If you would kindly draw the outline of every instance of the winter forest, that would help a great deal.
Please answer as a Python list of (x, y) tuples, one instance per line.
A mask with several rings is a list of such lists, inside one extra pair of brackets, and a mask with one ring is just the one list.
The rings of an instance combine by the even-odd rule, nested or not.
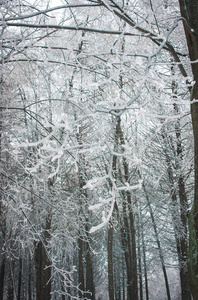
[(76, 299), (109, 300), (198, 300), (198, 0), (0, 0), (0, 229), (0, 300), (71, 300)]

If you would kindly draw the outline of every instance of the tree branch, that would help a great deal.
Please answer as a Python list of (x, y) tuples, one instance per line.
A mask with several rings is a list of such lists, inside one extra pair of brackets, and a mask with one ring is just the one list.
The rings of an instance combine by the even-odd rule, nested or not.
[(25, 19), (34, 17), (42, 14), (46, 14), (46, 13), (62, 9), (68, 8), (72, 8), (87, 7), (95, 7), (100, 6), (102, 5), (98, 3), (96, 4), (81, 4), (65, 5), (53, 7), (45, 10), (38, 11), (34, 13), (26, 15), (22, 15), (17, 17), (13, 17), (5, 18), (4, 21), (12, 21)]

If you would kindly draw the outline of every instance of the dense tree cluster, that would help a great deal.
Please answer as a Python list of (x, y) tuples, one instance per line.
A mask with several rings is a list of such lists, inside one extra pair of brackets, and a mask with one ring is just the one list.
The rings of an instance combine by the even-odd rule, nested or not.
[(0, 84), (0, 235), (0, 300), (51, 300), (60, 299), (159, 300), (167, 299), (198, 300), (198, 117), (198, 5), (195, 0), (164, 1), (152, 0), (106, 0), (14, 1), (4, 0), (0, 2), (1, 33)]

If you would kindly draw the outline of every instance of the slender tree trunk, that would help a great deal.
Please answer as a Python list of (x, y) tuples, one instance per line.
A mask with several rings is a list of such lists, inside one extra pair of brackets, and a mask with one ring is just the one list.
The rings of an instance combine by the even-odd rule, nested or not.
[(18, 289), (17, 300), (20, 300), (21, 298), (21, 292), (22, 278), (22, 259), (20, 256), (19, 263), (19, 267), (18, 282)]
[(68, 281), (67, 294), (68, 292), (67, 300), (71, 300), (71, 295), (70, 297), (71, 293), (71, 289), (70, 284)]
[[(1, 189), (0, 196), (0, 226), (1, 230), (0, 237), (0, 253), (1, 257), (0, 274), (0, 300), (3, 300), (4, 294), (4, 286), (5, 274), (6, 256), (2, 249), (2, 245), (3, 245), (5, 241), (6, 225), (4, 211), (3, 198), (3, 194)], [(0, 162), (2, 159), (2, 116), (2, 111), (0, 108)], [(3, 93), (2, 90), (2, 78), (1, 69), (0, 72), (0, 95), (1, 97)], [(3, 179), (0, 180), (1, 187), (3, 187)]]
[(49, 242), (50, 235), (49, 231), (51, 227), (51, 218), (49, 215), (46, 221), (46, 228), (44, 234), (44, 242), (40, 241), (35, 245), (34, 257), (35, 261), (36, 279), (36, 300), (41, 300), (45, 299), (46, 300), (50, 300), (51, 298), (51, 263), (48, 256), (47, 250), (47, 246)]
[(180, 176), (178, 184), (179, 184), (179, 189), (180, 209), (180, 214), (181, 222), (183, 233), (180, 239), (180, 245), (178, 255), (180, 263), (180, 278), (181, 282), (182, 300), (189, 300), (191, 299), (191, 295), (190, 290), (188, 273), (187, 264), (188, 247), (187, 244), (187, 207), (188, 207), (185, 189), (183, 177), (181, 176)]
[(137, 260), (136, 247), (136, 243), (135, 232), (136, 232), (135, 228), (135, 224), (134, 215), (132, 209), (131, 196), (129, 192), (127, 192), (128, 196), (127, 198), (131, 197), (130, 198), (130, 203), (128, 198), (129, 208), (129, 215), (130, 223), (131, 235), (132, 253), (131, 261), (132, 275), (132, 281), (131, 285), (132, 293), (132, 299), (137, 300), (138, 300), (138, 283), (137, 264)]
[(28, 300), (32, 300), (32, 268), (31, 257), (29, 253), (28, 264), (29, 262), (28, 271)]
[[(179, 197), (180, 203), (178, 206), (177, 200), (177, 196), (175, 188), (175, 184), (174, 180), (173, 171), (171, 167), (172, 163), (170, 158), (165, 150), (166, 161), (168, 166), (167, 169), (170, 184), (172, 188), (171, 194), (172, 202), (172, 216), (174, 227), (175, 236), (177, 252), (179, 264), (180, 272), (180, 278), (181, 288), (182, 300), (191, 300), (191, 295), (189, 285), (188, 273), (187, 266), (187, 250), (188, 252), (187, 245), (187, 210), (188, 204), (185, 189), (184, 179), (182, 174), (179, 175), (178, 183)], [(177, 160), (181, 159), (182, 152), (180, 140), (177, 139), (177, 156), (178, 154)], [(166, 138), (163, 132), (162, 137), (166, 144), (167, 143)], [(178, 125), (176, 133), (179, 139), (178, 133)], [(177, 168), (181, 174), (179, 165), (177, 167)], [(182, 235), (181, 232), (181, 227), (182, 229)]]
[(158, 249), (161, 263), (163, 273), (165, 282), (166, 291), (167, 295), (167, 299), (170, 300), (171, 300), (170, 291), (169, 285), (168, 278), (165, 265), (164, 258), (162, 250), (160, 241), (156, 224), (153, 212), (149, 198), (147, 194), (147, 192), (144, 184), (143, 182), (143, 187), (146, 198), (150, 213), (153, 226), (156, 239)]
[(125, 300), (125, 274), (124, 261), (123, 254), (122, 257), (122, 263), (123, 261), (122, 266), (123, 264), (122, 269), (122, 299)]
[[(80, 226), (84, 227), (84, 236), (81, 236), (81, 232), (79, 232), (78, 244), (79, 246), (79, 289), (80, 287), (79, 294), (80, 297), (86, 296), (88, 299), (95, 300), (95, 288), (94, 283), (93, 266), (92, 255), (89, 243), (90, 243), (89, 232), (88, 220), (86, 216), (85, 210), (88, 209), (87, 206), (88, 196), (87, 191), (83, 188), (86, 183), (86, 158), (84, 154), (80, 154), (79, 157), (78, 170), (80, 198), (80, 205), (79, 212), (81, 219), (85, 221)], [(79, 145), (83, 145), (82, 140), (83, 132), (81, 127), (76, 134), (77, 141)], [(83, 40), (79, 45), (79, 53), (81, 52), (83, 44)], [(83, 259), (85, 255), (85, 264)], [(81, 35), (84, 36), (84, 33)], [(82, 81), (82, 75), (81, 78)]]
[[(131, 298), (132, 298), (133, 293), (132, 286), (133, 277), (132, 270), (132, 258), (131, 241), (131, 237), (130, 230), (129, 221), (127, 213), (127, 209), (126, 203), (125, 194), (123, 191), (122, 196), (123, 196), (122, 205), (123, 210), (122, 213), (122, 220), (119, 215), (119, 219), (120, 219), (119, 223), (120, 225), (121, 241), (124, 253), (125, 262), (126, 266), (127, 280), (127, 292), (129, 300)], [(117, 204), (115, 204), (115, 208), (118, 213), (119, 214), (119, 210)]]
[[(131, 299), (138, 300), (138, 283), (137, 264), (136, 243), (136, 239), (135, 234), (136, 232), (135, 227), (135, 223), (132, 205), (131, 193), (129, 191), (125, 191), (127, 192), (124, 192), (127, 202), (129, 220), (129, 224), (130, 224), (129, 228), (130, 235), (128, 243), (130, 246), (129, 250), (130, 256), (130, 269), (129, 287), (128, 285), (129, 291), (129, 296)], [(122, 147), (126, 144), (125, 143), (123, 132), (121, 126), (121, 119), (119, 118), (117, 122), (116, 131), (117, 134), (120, 140), (120, 143)], [(125, 182), (129, 182), (129, 167), (127, 161), (125, 157), (123, 157), (123, 161), (124, 177)]]
[(8, 291), (7, 300), (14, 300), (14, 289), (12, 283), (10, 283), (8, 287)]
[[(137, 264), (136, 243), (136, 239), (135, 235), (136, 231), (135, 227), (135, 223), (132, 204), (131, 193), (127, 191), (123, 193), (127, 201), (128, 213), (125, 211), (126, 215), (125, 216), (125, 225), (127, 225), (124, 230), (128, 227), (127, 234), (128, 239), (127, 242), (129, 257), (126, 257), (127, 254), (125, 250), (125, 256), (126, 264), (127, 268), (128, 294), (129, 299), (138, 300), (138, 283)], [(124, 135), (121, 126), (121, 118), (117, 117), (116, 131), (116, 135), (117, 143), (118, 145), (120, 142), (121, 150), (124, 151), (123, 146), (124, 148), (125, 142)], [(128, 163), (124, 155), (123, 160), (124, 178), (125, 182), (129, 183), (129, 168)], [(119, 81), (121, 93), (123, 88), (123, 78), (124, 77), (120, 76)], [(121, 51), (124, 52), (125, 46), (125, 39), (123, 36), (121, 47)], [(126, 5), (128, 6), (129, 1), (126, 1)], [(124, 21), (124, 28), (126, 24)], [(127, 214), (129, 219), (127, 221)]]
[[(65, 289), (63, 284), (61, 282), (61, 290), (64, 294), (65, 293)], [(66, 296), (67, 295), (63, 294), (62, 293), (61, 300), (66, 300)]]
[(109, 300), (114, 300), (114, 286), (113, 269), (113, 226), (110, 220), (109, 224), (108, 233), (107, 249), (108, 253), (108, 286), (109, 296)]
[(42, 300), (42, 243), (40, 240), (35, 246), (34, 255), (35, 263), (36, 281), (36, 300)]
[(1, 263), (0, 272), (0, 300), (3, 300), (4, 294), (4, 287), (5, 271), (5, 254), (2, 254), (1, 261), (2, 259)]
[(14, 289), (14, 285), (12, 273), (12, 266), (10, 261), (9, 271), (8, 278), (8, 289), (7, 300), (14, 300), (14, 293), (15, 295), (14, 291), (15, 293)]
[[(180, 245), (177, 246), (178, 252), (178, 256), (180, 267), (180, 278), (181, 284), (182, 300), (190, 300), (191, 298), (188, 271), (187, 267), (188, 245), (187, 241), (188, 223), (187, 215), (188, 209), (188, 201), (186, 193), (184, 176), (183, 175), (181, 166), (183, 161), (183, 154), (182, 137), (181, 132), (180, 119), (177, 119), (175, 126), (176, 144), (176, 152), (177, 154), (176, 167), (179, 172), (178, 185), (179, 194), (180, 206), (179, 216), (182, 229), (182, 236), (179, 232), (180, 237), (176, 238)], [(172, 86), (173, 97), (176, 97), (177, 92), (177, 88), (174, 80)], [(177, 103), (174, 103), (173, 106), (176, 113), (177, 114), (180, 112)], [(170, 181), (172, 182), (172, 186), (174, 186), (173, 174), (169, 173)], [(169, 160), (169, 169), (170, 171), (171, 164)], [(173, 197), (175, 193), (174, 190), (172, 193)], [(172, 72), (174, 75), (174, 70), (172, 67)], [(166, 153), (166, 157), (168, 156)], [(177, 234), (177, 232), (174, 233)]]
[(42, 260), (43, 258), (42, 265), (42, 280), (43, 284), (42, 289), (42, 299), (50, 300), (51, 298), (51, 263), (48, 257), (48, 254), (46, 249), (43, 245), (42, 250)]
[(142, 219), (143, 221), (142, 216), (141, 203), (140, 201), (139, 210), (139, 217), (140, 215), (139, 219), (140, 233), (142, 244), (142, 252), (143, 258), (144, 272), (145, 284), (146, 300), (149, 300), (149, 296), (148, 283), (147, 268), (146, 257), (146, 250), (144, 238), (144, 233)]
[(141, 224), (141, 228), (142, 244), (143, 259), (144, 265), (144, 272), (145, 284), (146, 300), (149, 300), (149, 296), (148, 281), (147, 270), (146, 255), (146, 249), (144, 239), (143, 227)]
[[(92, 258), (91, 251), (89, 243), (89, 238), (88, 241), (86, 243), (86, 292), (90, 292), (88, 293), (87, 294), (87, 298), (93, 300), (95, 300), (95, 290), (93, 276), (93, 263)], [(86, 234), (88, 235), (88, 233)], [(88, 238), (88, 236), (86, 237)]]
[(34, 258), (35, 258), (36, 279), (36, 300), (44, 300), (42, 299), (50, 300), (51, 298), (51, 281), (50, 283), (51, 275), (51, 271), (50, 264), (46, 250), (45, 246), (43, 245), (41, 241), (39, 241), (35, 248)]
[(140, 300), (143, 300), (143, 292), (142, 275), (142, 268), (141, 251), (140, 240), (141, 232), (140, 215), (138, 215), (138, 265), (139, 281), (139, 290)]
[(84, 279), (84, 271), (83, 254), (83, 244), (84, 244), (81, 236), (79, 236), (78, 241), (78, 272), (79, 289), (79, 297), (82, 298), (84, 297), (85, 286)]

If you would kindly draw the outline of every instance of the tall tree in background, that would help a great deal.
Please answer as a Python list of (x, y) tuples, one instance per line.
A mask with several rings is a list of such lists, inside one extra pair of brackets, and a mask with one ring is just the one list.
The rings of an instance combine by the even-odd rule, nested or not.
[(197, 63), (198, 57), (198, 2), (195, 0), (179, 0), (181, 15), (183, 19), (183, 23), (186, 37), (187, 44), (189, 52), (189, 56), (191, 63), (191, 68), (193, 76), (194, 84), (191, 90), (191, 94), (190, 98), (191, 102), (191, 113), (193, 130), (194, 140), (194, 199), (190, 214), (189, 215), (189, 261), (188, 265), (189, 267), (190, 285), (192, 294), (194, 300), (198, 300), (198, 286), (197, 282), (198, 274), (198, 61)]

